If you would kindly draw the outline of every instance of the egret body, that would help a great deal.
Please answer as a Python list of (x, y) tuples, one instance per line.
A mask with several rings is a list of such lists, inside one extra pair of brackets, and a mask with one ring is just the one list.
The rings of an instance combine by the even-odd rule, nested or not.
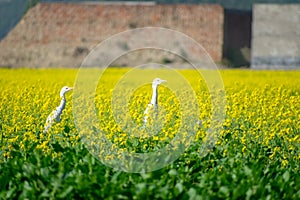
[(158, 85), (159, 85), (164, 82), (168, 82), (165, 80), (163, 80), (159, 78), (155, 78), (152, 83), (152, 96), (151, 100), (146, 109), (144, 113), (144, 127), (147, 124), (149, 115), (150, 109), (154, 109), (157, 115), (158, 101)]
[(57, 123), (61, 121), (60, 117), (66, 105), (65, 93), (66, 93), (74, 88), (72, 88), (67, 86), (65, 86), (61, 89), (60, 94), (61, 100), (60, 104), (56, 109), (51, 112), (47, 118), (44, 129), (43, 133), (45, 134), (49, 130), (53, 123)]

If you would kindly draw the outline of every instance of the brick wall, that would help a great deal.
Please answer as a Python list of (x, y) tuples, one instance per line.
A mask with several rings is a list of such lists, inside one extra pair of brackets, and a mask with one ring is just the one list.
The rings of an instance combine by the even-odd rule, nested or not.
[(82, 60), (91, 49), (100, 42), (119, 32), (134, 28), (150, 26), (155, 26), (173, 29), (184, 33), (191, 37), (201, 44), (208, 52), (215, 61), (221, 61), (222, 57), (223, 31), (223, 7), (216, 5), (185, 5), (181, 4), (175, 5), (144, 5), (96, 4), (72, 3), (40, 3), (28, 11), (27, 13), (15, 28), (9, 33), (7, 37), (0, 42), (0, 66), (23, 67), (74, 67), (79, 66)]

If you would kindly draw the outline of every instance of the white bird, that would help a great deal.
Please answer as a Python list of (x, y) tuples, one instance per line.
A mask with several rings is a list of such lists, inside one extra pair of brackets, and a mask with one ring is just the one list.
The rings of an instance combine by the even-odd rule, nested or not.
[(72, 87), (65, 86), (61, 89), (60, 93), (61, 101), (59, 106), (48, 115), (50, 116), (48, 116), (45, 124), (43, 133), (45, 134), (49, 130), (52, 125), (52, 124), (56, 122), (57, 123), (61, 121), (60, 117), (64, 109), (66, 104), (65, 93), (73, 89)]
[(151, 101), (148, 105), (144, 113), (144, 127), (145, 127), (148, 121), (150, 109), (154, 108), (154, 110), (156, 113), (157, 115), (158, 101), (158, 89), (157, 91), (158, 85), (159, 85), (164, 82), (168, 82), (165, 80), (163, 80), (159, 78), (155, 78), (152, 83), (152, 96)]

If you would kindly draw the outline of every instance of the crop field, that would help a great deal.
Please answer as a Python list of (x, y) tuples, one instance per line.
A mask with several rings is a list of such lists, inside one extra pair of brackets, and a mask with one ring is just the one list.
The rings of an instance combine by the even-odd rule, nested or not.
[[(167, 82), (158, 87), (159, 94), (158, 99), (159, 105), (158, 116), (159, 123), (155, 123), (154, 114), (150, 114), (147, 130), (156, 133), (149, 136), (143, 127), (144, 112), (151, 98), (151, 84), (146, 84), (134, 89), (126, 104), (119, 99), (126, 94), (126, 82), (115, 91), (116, 85), (129, 69), (112, 68), (105, 71), (102, 81), (103, 85), (99, 84), (95, 91), (95, 95), (87, 98), (92, 98), (96, 110), (80, 109), (76, 110), (76, 77), (79, 70), (73, 69), (0, 69), (0, 199), (167, 199), (300, 199), (300, 71), (219, 70), (224, 84), (226, 103), (224, 120), (220, 121), (214, 135), (213, 144), (205, 155), (201, 150), (207, 139), (207, 133), (213, 123), (211, 119), (213, 107), (210, 93), (204, 80), (195, 75), (195, 70), (178, 70), (188, 80), (197, 98), (198, 110), (197, 121), (193, 121), (195, 107), (188, 104), (185, 111), (180, 110), (190, 97), (188, 93), (180, 100), (171, 86), (177, 78), (167, 77)], [(163, 148), (171, 143), (175, 146), (172, 150), (181, 152), (176, 158), (165, 166), (156, 167), (156, 160), (152, 160), (154, 171), (145, 160), (146, 167), (141, 161), (139, 168), (146, 171), (139, 173), (132, 173), (122, 170), (128, 166), (113, 167), (124, 151), (137, 155), (151, 153)], [(66, 106), (61, 116), (61, 122), (53, 125), (47, 133), (43, 133), (45, 122), (49, 113), (60, 104), (59, 90), (65, 85), (74, 86), (74, 90), (66, 93)], [(87, 126), (86, 132), (98, 128), (102, 132), (95, 137), (81, 134), (86, 130), (78, 131), (76, 115), (78, 110), (82, 113), (95, 113), (98, 119), (92, 127)], [(157, 75), (164, 79), (164, 71), (149, 70), (149, 80), (143, 80), (150, 83)], [(174, 142), (180, 129), (187, 130), (180, 133), (180, 143)], [(110, 148), (102, 150), (106, 143), (111, 143)], [(184, 148), (179, 145), (187, 143), (188, 147)], [(190, 132), (194, 132), (193, 137), (188, 136)], [(190, 120), (182, 122), (183, 117)], [(117, 96), (116, 101), (111, 98)]]

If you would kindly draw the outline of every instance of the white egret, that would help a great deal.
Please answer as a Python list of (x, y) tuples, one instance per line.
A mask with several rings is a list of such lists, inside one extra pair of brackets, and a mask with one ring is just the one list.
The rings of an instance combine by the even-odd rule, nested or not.
[(150, 110), (153, 108), (157, 115), (158, 101), (158, 85), (159, 85), (164, 82), (168, 82), (165, 80), (163, 80), (159, 78), (155, 78), (152, 83), (152, 96), (151, 101), (148, 105), (144, 113), (144, 127), (145, 127), (148, 121), (149, 115)]
[(60, 117), (64, 109), (66, 104), (65, 93), (73, 89), (72, 87), (65, 86), (61, 89), (60, 93), (61, 101), (59, 106), (48, 115), (50, 116), (48, 116), (45, 124), (43, 133), (45, 134), (49, 130), (52, 125), (52, 124), (56, 122), (57, 123), (61, 121)]

